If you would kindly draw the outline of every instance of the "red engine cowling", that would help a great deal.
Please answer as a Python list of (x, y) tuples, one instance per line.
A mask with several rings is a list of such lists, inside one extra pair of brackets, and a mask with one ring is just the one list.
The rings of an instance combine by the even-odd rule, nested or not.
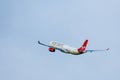
[(56, 49), (52, 48), (47, 49), (51, 52), (55, 52), (55, 50)]

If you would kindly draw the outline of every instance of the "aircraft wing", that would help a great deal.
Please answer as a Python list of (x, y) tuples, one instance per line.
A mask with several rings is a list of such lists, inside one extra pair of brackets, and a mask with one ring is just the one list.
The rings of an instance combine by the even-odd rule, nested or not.
[(44, 44), (39, 41), (38, 40), (38, 44), (48, 47), (52, 47), (51, 46)]
[(51, 46), (44, 44), (39, 41), (38, 40), (38, 44), (48, 47), (52, 47), (53, 48), (61, 51), (67, 53), (69, 51), (62, 49)]
[(108, 51), (110, 49), (108, 48), (104, 50), (86, 50), (86, 52), (91, 52), (102, 51)]

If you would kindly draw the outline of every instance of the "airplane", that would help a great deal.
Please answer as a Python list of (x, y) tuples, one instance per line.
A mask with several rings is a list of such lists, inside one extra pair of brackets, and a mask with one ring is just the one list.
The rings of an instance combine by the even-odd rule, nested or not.
[(86, 47), (88, 43), (88, 39), (86, 39), (80, 48), (75, 48), (62, 43), (55, 41), (51, 41), (49, 44), (49, 45), (44, 44), (39, 41), (38, 40), (38, 44), (48, 47), (48, 50), (51, 52), (55, 52), (57, 50), (61, 51), (61, 52), (69, 54), (78, 55), (89, 52), (102, 51), (107, 51), (110, 49), (108, 48), (104, 50), (86, 50)]

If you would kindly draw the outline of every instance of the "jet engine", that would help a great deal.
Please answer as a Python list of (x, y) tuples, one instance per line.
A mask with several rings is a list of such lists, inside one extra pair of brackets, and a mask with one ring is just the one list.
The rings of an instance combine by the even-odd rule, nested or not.
[(55, 52), (55, 50), (56, 49), (52, 48), (47, 49), (51, 52)]

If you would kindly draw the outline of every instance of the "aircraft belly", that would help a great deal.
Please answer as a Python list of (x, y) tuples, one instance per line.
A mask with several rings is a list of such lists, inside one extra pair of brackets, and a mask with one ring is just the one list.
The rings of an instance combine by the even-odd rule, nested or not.
[(65, 45), (62, 47), (67, 51), (69, 52), (67, 53), (74, 54), (78, 54), (78, 50), (75, 48)]
[(56, 49), (61, 51), (62, 52), (69, 54), (78, 54), (78, 50), (76, 48), (72, 47), (69, 46), (61, 43), (55, 42), (50, 42), (50, 46), (51, 46)]

